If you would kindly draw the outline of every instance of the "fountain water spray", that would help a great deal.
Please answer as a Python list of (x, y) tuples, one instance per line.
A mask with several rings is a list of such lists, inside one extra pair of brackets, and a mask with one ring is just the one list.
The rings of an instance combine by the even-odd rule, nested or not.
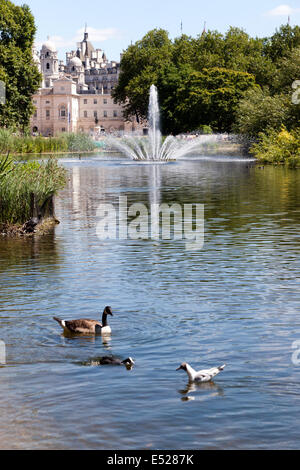
[(172, 136), (168, 136), (164, 141), (160, 129), (160, 113), (157, 87), (153, 84), (150, 88), (150, 92), (148, 116), (149, 130), (147, 137), (126, 136), (121, 139), (113, 138), (108, 138), (108, 143), (111, 147), (116, 149), (130, 158), (134, 160), (155, 162), (175, 160), (198, 149), (208, 141), (215, 140), (215, 136), (201, 136), (187, 142), (181, 142)]

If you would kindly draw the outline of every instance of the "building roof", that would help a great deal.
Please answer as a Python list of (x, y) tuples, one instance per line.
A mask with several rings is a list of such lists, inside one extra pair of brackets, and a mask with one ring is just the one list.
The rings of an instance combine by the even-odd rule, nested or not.
[(73, 57), (70, 61), (70, 65), (73, 66), (78, 67), (82, 66), (82, 62), (79, 57), (75, 57), (77, 56)]
[(57, 49), (54, 43), (55, 42), (53, 42), (48, 39), (42, 46), (42, 49), (44, 49), (48, 50), (52, 52), (57, 52)]

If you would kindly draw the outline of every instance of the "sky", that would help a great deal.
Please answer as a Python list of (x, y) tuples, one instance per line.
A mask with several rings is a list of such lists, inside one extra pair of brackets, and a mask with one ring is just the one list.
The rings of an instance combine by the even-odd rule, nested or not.
[(21, 1), (13, 0), (15, 4), (21, 5), (25, 3), (29, 6), (36, 19), (37, 31), (36, 43), (39, 49), (48, 36), (54, 41), (59, 52), (60, 59), (65, 59), (65, 52), (76, 49), (76, 42), (82, 40), (84, 29), (86, 24), (93, 45), (104, 50), (109, 59), (119, 61), (120, 53), (127, 48), (130, 43), (139, 40), (150, 30), (156, 28), (162, 28), (168, 31), (172, 39), (181, 34), (181, 21), (183, 33), (188, 35), (195, 36), (202, 33), (205, 21), (207, 29), (216, 30), (224, 33), (231, 26), (243, 28), (252, 36), (258, 36), (263, 37), (272, 35), (280, 25), (287, 22), (290, 15), (291, 25), (300, 24), (300, 0), (287, 0), (289, 3), (282, 3), (278, 0), (253, 0), (249, 1), (227, 0), (154, 0), (146, 2), (139, 0), (115, 0), (111, 1), (89, 0), (25, 0)]

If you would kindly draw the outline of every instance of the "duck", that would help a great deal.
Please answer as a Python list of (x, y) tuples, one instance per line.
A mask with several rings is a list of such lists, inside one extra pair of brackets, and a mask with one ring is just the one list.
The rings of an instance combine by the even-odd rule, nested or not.
[(99, 363), (101, 365), (107, 365), (120, 366), (124, 365), (131, 368), (135, 363), (134, 359), (133, 359), (130, 357), (122, 361), (120, 359), (113, 356), (105, 356), (100, 358)]
[(205, 370), (198, 371), (198, 372), (193, 369), (188, 363), (182, 363), (178, 369), (176, 369), (177, 371), (182, 370), (186, 371), (188, 375), (189, 379), (190, 382), (203, 383), (212, 381), (212, 379), (225, 369), (226, 365)]
[(108, 324), (107, 319), (108, 315), (113, 316), (112, 307), (106, 306), (103, 312), (102, 319), (102, 323), (98, 321), (94, 320), (86, 319), (81, 319), (68, 321), (55, 317), (52, 318), (58, 322), (61, 327), (63, 328), (65, 333), (72, 334), (79, 334), (84, 335), (88, 334), (92, 334), (111, 335), (111, 328)]

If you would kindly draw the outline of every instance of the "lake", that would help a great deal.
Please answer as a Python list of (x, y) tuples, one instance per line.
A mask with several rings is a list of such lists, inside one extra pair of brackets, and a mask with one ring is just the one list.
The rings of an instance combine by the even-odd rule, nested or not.
[[(56, 199), (56, 216), (62, 223), (46, 236), (26, 239), (0, 239), (0, 339), (6, 344), (6, 365), (0, 366), (0, 449), (238, 449), (299, 449), (300, 421), (300, 353), (298, 361), (296, 341), (300, 341), (300, 172), (278, 167), (258, 168), (249, 159), (222, 157), (193, 158), (163, 165), (147, 165), (130, 162), (117, 156), (110, 158), (99, 155), (85, 158), (64, 158), (60, 161), (69, 169), (69, 183)], [(184, 240), (99, 240), (96, 229), (99, 219), (98, 206), (104, 203), (117, 205), (120, 196), (127, 196), (129, 206), (135, 203), (205, 204), (205, 236), (203, 249), (188, 250)], [(51, 318), (55, 315), (64, 319), (99, 318), (106, 304), (112, 306), (114, 317), (109, 319), (113, 334), (105, 340), (101, 337), (64, 337), (58, 324)], [(226, 369), (209, 384), (189, 385), (186, 374), (175, 370), (184, 361), (199, 369), (227, 364)], [(118, 367), (87, 365), (96, 358), (111, 354), (121, 358), (133, 357), (137, 363), (131, 371)]]

